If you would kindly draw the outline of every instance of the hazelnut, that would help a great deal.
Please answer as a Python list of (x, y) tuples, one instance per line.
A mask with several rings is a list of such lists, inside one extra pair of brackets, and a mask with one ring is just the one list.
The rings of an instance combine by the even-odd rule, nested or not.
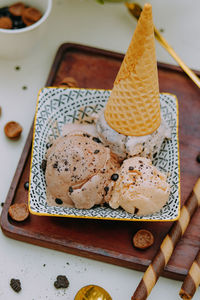
[(28, 26), (32, 25), (33, 24), (39, 20), (42, 16), (41, 12), (35, 8), (31, 7), (30, 7), (23, 9), (22, 18), (23, 22)]
[(17, 17), (22, 16), (23, 10), (25, 9), (25, 5), (21, 2), (18, 2), (14, 4), (9, 7), (9, 11), (12, 15), (17, 16)]
[(0, 17), (0, 28), (5, 29), (12, 29), (12, 20), (8, 17)]
[(9, 122), (5, 125), (4, 130), (6, 136), (11, 139), (15, 139), (19, 137), (20, 137), (22, 130), (22, 128), (20, 124), (16, 122), (12, 121)]

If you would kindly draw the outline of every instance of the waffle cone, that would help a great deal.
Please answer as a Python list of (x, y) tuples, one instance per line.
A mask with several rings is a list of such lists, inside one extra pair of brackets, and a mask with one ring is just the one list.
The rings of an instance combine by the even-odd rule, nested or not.
[(154, 29), (152, 17), (152, 8), (150, 4), (146, 4), (142, 12), (132, 39), (121, 66), (114, 83), (114, 86), (104, 112), (105, 118), (110, 127), (122, 134), (132, 136), (141, 136), (150, 134), (156, 130), (160, 125), (161, 120), (160, 107), (157, 64), (155, 50), (155, 46)]

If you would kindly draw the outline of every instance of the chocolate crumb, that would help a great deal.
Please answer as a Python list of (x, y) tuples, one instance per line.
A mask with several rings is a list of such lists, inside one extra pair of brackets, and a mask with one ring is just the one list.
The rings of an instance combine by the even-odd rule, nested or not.
[(29, 189), (29, 182), (28, 181), (24, 183), (24, 189), (28, 191)]
[(54, 283), (55, 288), (57, 289), (62, 288), (68, 288), (69, 284), (69, 282), (66, 276), (64, 275), (59, 275), (58, 274), (57, 279)]
[(116, 181), (118, 180), (119, 176), (117, 173), (114, 173), (113, 175), (112, 173), (111, 180)]
[(56, 197), (55, 202), (60, 205), (64, 203), (63, 202), (61, 199), (57, 198)]
[(97, 143), (102, 143), (100, 139), (97, 137), (93, 137), (92, 140)]
[(41, 167), (42, 170), (45, 174), (47, 164), (47, 160), (45, 159), (43, 159), (40, 167)]
[(53, 168), (55, 168), (55, 170), (58, 166), (58, 162), (57, 162), (53, 164)]
[(105, 186), (104, 189), (106, 193), (106, 196), (109, 190), (109, 187), (107, 186)]
[(73, 191), (73, 189), (71, 185), (69, 188), (69, 193), (72, 193)]
[(134, 167), (133, 166), (129, 166), (129, 170), (134, 170)]
[(199, 153), (196, 158), (196, 160), (199, 164), (200, 162), (200, 153)]
[(74, 172), (76, 169), (76, 167), (74, 167), (73, 170)]
[(17, 71), (21, 69), (21, 67), (20, 66), (16, 66), (15, 69), (16, 71), (17, 69)]
[(101, 150), (96, 150), (95, 149), (94, 154), (98, 154), (100, 151)]
[(1, 207), (5, 206), (4, 205), (4, 202), (1, 202)]
[(13, 290), (18, 293), (21, 291), (21, 283), (19, 279), (15, 279), (13, 277), (10, 281), (10, 285)]
[(22, 88), (23, 90), (27, 90), (27, 86), (23, 86)]
[[(133, 213), (137, 214), (139, 210), (136, 206), (135, 208), (135, 212)], [(135, 184), (134, 182), (133, 184)]]
[(89, 134), (83, 133), (84, 138), (85, 137), (89, 137), (88, 138), (91, 136)]
[(153, 159), (154, 158), (157, 156), (157, 152), (156, 151), (153, 155)]
[(53, 145), (51, 143), (47, 143), (46, 145), (46, 149), (48, 149)]

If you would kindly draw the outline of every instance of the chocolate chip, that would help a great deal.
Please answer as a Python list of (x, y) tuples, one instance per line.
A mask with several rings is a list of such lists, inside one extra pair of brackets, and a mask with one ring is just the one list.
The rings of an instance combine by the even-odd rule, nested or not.
[(10, 285), (13, 290), (18, 293), (21, 291), (21, 283), (19, 279), (15, 279), (13, 277), (10, 281)]
[(9, 208), (8, 213), (11, 218), (16, 221), (20, 222), (26, 220), (28, 218), (29, 214), (28, 204), (26, 203), (16, 203), (12, 204)]
[(196, 160), (199, 164), (200, 162), (200, 153), (199, 153), (196, 158)]
[(55, 202), (60, 205), (64, 203), (63, 202), (61, 199), (57, 198), (56, 197)]
[(153, 234), (149, 231), (145, 229), (139, 229), (141, 230), (137, 231), (133, 238), (133, 244), (135, 247), (143, 250), (149, 248), (154, 242), (154, 238)]
[(58, 162), (57, 162), (53, 164), (53, 168), (55, 168), (55, 170), (58, 166)]
[(43, 159), (40, 167), (41, 167), (42, 170), (45, 174), (47, 164), (47, 160), (45, 159)]
[(76, 169), (76, 167), (74, 167), (73, 170), (74, 172)]
[(25, 190), (29, 190), (29, 182), (28, 181), (24, 183), (24, 188)]
[(47, 143), (46, 145), (46, 149), (48, 149), (53, 145), (51, 143)]
[(22, 126), (19, 123), (14, 121), (11, 121), (5, 124), (7, 125), (4, 126), (4, 130), (5, 134), (8, 138), (13, 139), (19, 138), (21, 134), (23, 129), (22, 130)]
[(84, 138), (85, 137), (89, 137), (88, 138), (91, 136), (89, 134), (83, 133)]
[(1, 207), (5, 206), (4, 205), (4, 202), (1, 202)]
[(73, 189), (71, 185), (69, 188), (69, 193), (72, 193), (73, 191)]
[(97, 143), (102, 143), (100, 139), (96, 137), (93, 137), (92, 140)]
[(106, 196), (109, 190), (109, 187), (107, 186), (105, 186), (104, 189), (106, 193)]
[(117, 173), (114, 173), (113, 175), (112, 173), (111, 180), (116, 181), (118, 180), (119, 176)]
[(16, 66), (15, 69), (16, 70), (18, 71), (22, 68), (20, 66)]
[(56, 289), (63, 288), (67, 288), (69, 286), (69, 282), (66, 276), (64, 275), (59, 275), (58, 274), (57, 279), (54, 283), (54, 285)]
[(153, 155), (153, 159), (154, 158), (157, 156), (157, 152), (156, 151)]
[[(135, 208), (135, 212), (133, 213), (137, 214), (139, 210), (136, 206)], [(133, 184), (135, 184), (134, 182)]]
[(100, 152), (100, 150), (96, 150), (95, 149), (94, 154), (96, 154)]
[(129, 166), (129, 170), (134, 170), (134, 167), (133, 166)]

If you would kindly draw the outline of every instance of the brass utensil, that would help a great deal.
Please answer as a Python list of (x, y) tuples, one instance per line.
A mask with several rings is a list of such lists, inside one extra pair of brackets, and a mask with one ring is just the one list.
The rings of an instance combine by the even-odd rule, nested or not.
[(111, 296), (110, 296), (106, 290), (101, 287), (96, 285), (87, 285), (89, 286), (85, 286), (79, 290), (74, 299), (75, 300), (112, 300)]
[[(168, 43), (156, 28), (154, 25), (154, 33), (156, 38), (160, 43), (168, 52), (175, 60), (189, 77), (193, 80), (193, 81), (200, 89), (200, 78), (184, 63), (176, 53), (174, 50)], [(131, 3), (125, 2), (125, 4), (131, 14), (138, 20), (142, 11), (142, 7), (136, 3)]]

